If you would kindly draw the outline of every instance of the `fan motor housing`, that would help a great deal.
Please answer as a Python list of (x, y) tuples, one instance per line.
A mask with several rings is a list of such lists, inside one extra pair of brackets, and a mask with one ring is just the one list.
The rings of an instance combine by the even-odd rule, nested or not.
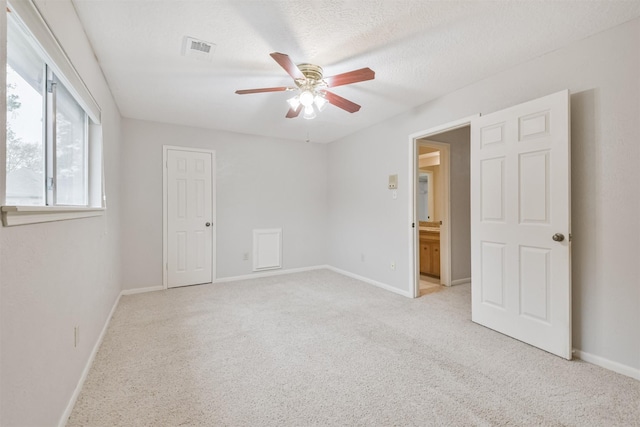
[(323, 76), (323, 71), (322, 67), (313, 64), (304, 63), (296, 65), (308, 81), (312, 80), (317, 82), (322, 80)]

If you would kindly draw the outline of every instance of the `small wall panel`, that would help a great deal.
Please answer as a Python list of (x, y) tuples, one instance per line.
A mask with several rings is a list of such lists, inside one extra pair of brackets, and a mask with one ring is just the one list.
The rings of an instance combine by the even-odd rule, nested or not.
[(520, 246), (520, 270), (519, 274), (520, 294), (520, 314), (524, 316), (549, 323), (549, 300), (550, 278), (550, 249), (522, 246)]
[(481, 242), (481, 264), (482, 288), (481, 292), (482, 296), (482, 302), (488, 304), (502, 308), (504, 308), (505, 300), (505, 245), (501, 243), (489, 242)]
[(282, 228), (277, 229), (269, 229), (253, 230), (253, 271), (256, 271), (282, 268)]
[(481, 180), (480, 187), (481, 221), (486, 222), (505, 222), (505, 200), (504, 196), (505, 188), (504, 176), (505, 178), (504, 163), (504, 157), (499, 158), (487, 159), (481, 161)]
[(550, 224), (550, 190), (549, 151), (541, 151), (521, 154), (519, 158), (519, 219), (521, 224)]
[(548, 136), (550, 132), (549, 111), (543, 111), (519, 118), (518, 124), (519, 130), (519, 140), (524, 141)]

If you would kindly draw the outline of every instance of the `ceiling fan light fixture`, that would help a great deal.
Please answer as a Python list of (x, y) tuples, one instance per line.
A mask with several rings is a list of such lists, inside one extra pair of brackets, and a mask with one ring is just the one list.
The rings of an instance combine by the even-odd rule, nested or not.
[[(300, 103), (305, 107), (307, 107), (312, 106), (312, 105), (314, 101), (314, 96), (313, 92), (307, 89), (300, 93), (299, 98)], [(306, 112), (307, 108), (305, 108)]]
[(288, 55), (274, 51), (270, 55), (287, 73), (293, 80), (296, 86), (285, 86), (238, 90), (234, 93), (241, 95), (259, 93), (297, 91), (297, 95), (287, 100), (290, 108), (285, 117), (290, 119), (298, 117), (303, 112), (304, 119), (314, 119), (319, 112), (323, 111), (327, 104), (331, 104), (349, 113), (354, 113), (360, 110), (361, 106), (324, 89), (375, 79), (375, 72), (369, 68), (363, 68), (325, 78), (322, 67), (307, 63), (295, 64)]
[(306, 119), (310, 120), (315, 118), (317, 116), (315, 110), (312, 103), (311, 105), (310, 105), (306, 106), (305, 105), (304, 111), (303, 118)]

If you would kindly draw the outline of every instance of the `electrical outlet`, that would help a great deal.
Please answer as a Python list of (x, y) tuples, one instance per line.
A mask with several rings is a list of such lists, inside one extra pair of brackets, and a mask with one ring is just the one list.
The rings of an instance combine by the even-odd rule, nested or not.
[(245, 252), (243, 255), (243, 259), (244, 261), (248, 261), (249, 259), (249, 253)]
[(396, 266), (395, 261), (392, 261), (390, 265), (390, 269), (393, 270), (397, 269), (396, 268)]

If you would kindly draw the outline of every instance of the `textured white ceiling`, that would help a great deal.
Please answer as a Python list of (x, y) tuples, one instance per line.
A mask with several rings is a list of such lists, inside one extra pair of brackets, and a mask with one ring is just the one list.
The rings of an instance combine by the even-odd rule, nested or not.
[[(232, 0), (187, 1), (139, 0), (74, 0), (74, 4), (123, 116), (127, 117), (304, 141), (329, 142), (409, 110), (430, 100), (518, 64), (639, 16), (640, 1), (514, 1), (338, 0), (272, 0), (254, 1)], [(351, 114), (330, 105), (315, 120), (286, 119), (288, 92), (236, 95), (234, 90), (291, 85), (291, 79), (269, 55), (272, 51), (286, 53), (297, 63), (308, 62), (323, 66), (326, 77), (368, 66), (376, 72), (375, 80), (334, 88), (335, 93), (361, 105), (360, 112)], [(212, 62), (204, 62), (180, 55), (184, 35), (217, 44)]]

